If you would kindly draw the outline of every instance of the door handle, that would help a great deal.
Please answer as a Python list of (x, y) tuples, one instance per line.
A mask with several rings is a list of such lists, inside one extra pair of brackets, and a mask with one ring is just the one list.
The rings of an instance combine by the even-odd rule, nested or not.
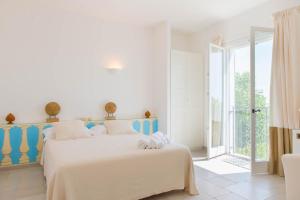
[(252, 109), (252, 113), (254, 114), (258, 112), (261, 112), (261, 109)]

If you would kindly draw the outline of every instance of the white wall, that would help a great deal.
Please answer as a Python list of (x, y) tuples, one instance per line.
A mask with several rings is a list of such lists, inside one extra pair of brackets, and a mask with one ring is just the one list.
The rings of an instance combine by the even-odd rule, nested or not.
[[(273, 27), (272, 13), (295, 6), (300, 5), (300, 0), (273, 0), (261, 5), (233, 18), (209, 27), (206, 29), (192, 35), (192, 47), (193, 51), (198, 51), (203, 53), (204, 59), (204, 72), (202, 77), (205, 81), (205, 92), (202, 94), (208, 94), (208, 49), (209, 43), (213, 41), (220, 34), (224, 39), (225, 43), (229, 44), (230, 43), (239, 42), (240, 40), (249, 39), (250, 31), (251, 26), (264, 27)], [(204, 117), (204, 140), (203, 146), (206, 146), (206, 137), (208, 133), (208, 96), (204, 95), (204, 105), (203, 112), (207, 114)]]
[[(45, 104), (50, 101), (56, 101), (61, 104), (62, 110), (59, 116), (62, 119), (69, 119), (85, 117), (90, 117), (100, 119), (104, 116), (103, 107), (106, 102), (112, 100), (116, 102), (118, 106), (117, 116), (121, 118), (126, 117), (142, 117), (145, 110), (148, 109), (159, 115), (165, 120), (163, 105), (158, 106), (161, 110), (157, 109), (153, 87), (154, 49), (153, 43), (156, 37), (152, 28), (137, 27), (123, 24), (106, 23), (97, 18), (85, 16), (65, 10), (48, 8), (30, 1), (2, 1), (0, 5), (0, 93), (0, 121), (3, 122), (7, 113), (11, 112), (15, 114), (18, 122), (35, 122), (44, 121), (47, 116), (44, 111)], [(117, 60), (125, 67), (122, 71), (115, 73), (110, 73), (103, 67), (113, 60)], [(161, 92), (161, 103), (165, 104), (165, 88)], [(163, 49), (162, 63), (157, 64), (167, 65), (164, 57), (167, 52)], [(160, 78), (164, 82), (167, 71), (163, 71)]]
[(153, 85), (154, 110), (158, 117), (160, 130), (161, 130), (169, 135), (170, 127), (170, 61), (171, 39), (171, 31), (169, 23), (163, 22), (154, 27), (154, 50), (155, 48), (154, 57), (153, 78), (151, 82)]
[(177, 31), (173, 30), (171, 33), (171, 45), (172, 49), (174, 49), (182, 51), (192, 51), (192, 39), (191, 34)]

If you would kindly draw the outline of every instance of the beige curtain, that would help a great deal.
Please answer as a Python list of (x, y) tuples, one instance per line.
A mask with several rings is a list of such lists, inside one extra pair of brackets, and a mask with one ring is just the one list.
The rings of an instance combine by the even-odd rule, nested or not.
[(299, 128), (300, 89), (300, 6), (274, 14), (274, 24), (275, 28), (272, 67), (271, 90), (271, 95), (270, 102), (271, 100), (270, 138), (270, 147), (269, 172), (272, 174), (277, 174), (283, 177), (283, 169), (281, 159), (281, 155), (292, 152), (291, 145), (291, 130), (295, 128)]

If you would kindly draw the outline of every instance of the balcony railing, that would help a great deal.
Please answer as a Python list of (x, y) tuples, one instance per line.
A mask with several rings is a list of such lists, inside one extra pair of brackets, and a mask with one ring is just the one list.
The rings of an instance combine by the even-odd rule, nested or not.
[[(230, 152), (236, 155), (242, 156), (250, 159), (251, 155), (251, 115), (250, 108), (240, 109), (233, 108), (229, 113), (230, 116), (229, 121), (230, 125), (229, 129), (230, 135), (229, 133)], [(269, 107), (261, 107), (259, 112), (256, 113), (256, 160), (267, 160), (268, 154), (268, 146), (269, 124)]]

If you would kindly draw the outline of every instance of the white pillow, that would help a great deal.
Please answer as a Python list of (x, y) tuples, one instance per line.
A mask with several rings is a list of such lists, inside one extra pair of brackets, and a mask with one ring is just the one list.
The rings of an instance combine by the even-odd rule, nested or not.
[(53, 125), (55, 137), (56, 140), (61, 140), (74, 139), (78, 138), (89, 137), (90, 135), (87, 128), (85, 126), (83, 121), (79, 120), (72, 120), (74, 121), (57, 122), (53, 123)]
[(89, 129), (90, 130), (90, 134), (93, 136), (97, 136), (105, 134), (107, 134), (107, 130), (105, 126), (103, 125), (97, 125)]
[(55, 139), (54, 128), (52, 127), (47, 127), (49, 128), (45, 128), (42, 132), (44, 136), (44, 141), (48, 140), (49, 139)]
[(103, 122), (107, 130), (107, 133), (112, 135), (121, 134), (127, 134), (136, 133), (133, 128), (132, 125), (132, 121), (130, 120), (107, 120)]

